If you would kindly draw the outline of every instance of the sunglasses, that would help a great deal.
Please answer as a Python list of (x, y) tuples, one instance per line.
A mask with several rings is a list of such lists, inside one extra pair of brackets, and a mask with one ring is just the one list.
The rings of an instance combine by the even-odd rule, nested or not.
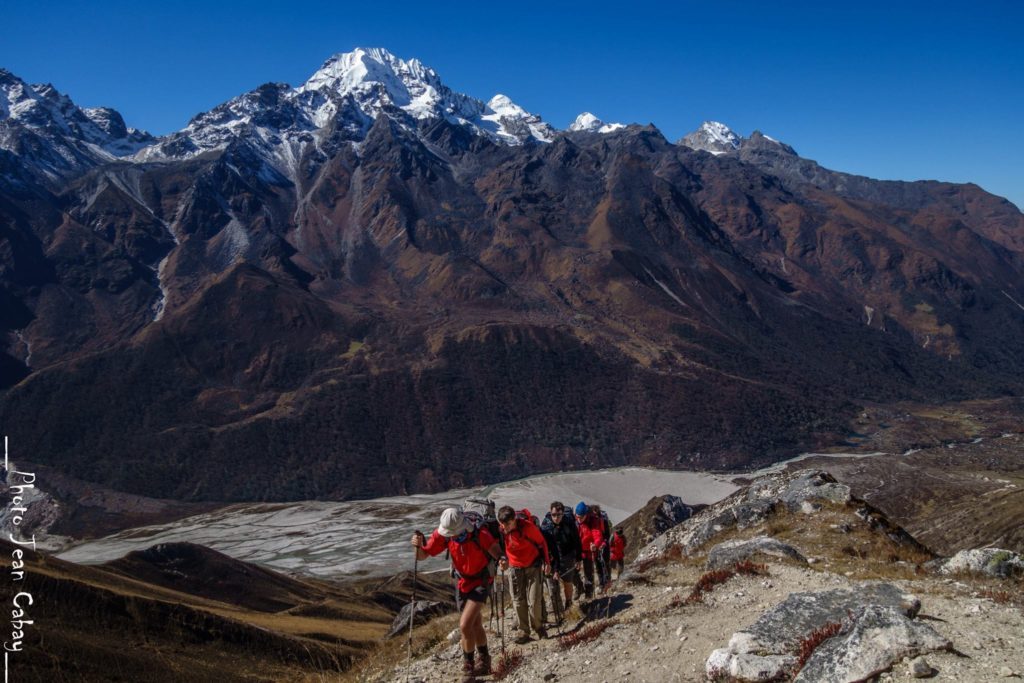
[(560, 517), (564, 517), (564, 513), (559, 511), (559, 512), (552, 511), (551, 514), (550, 512), (552, 518)]

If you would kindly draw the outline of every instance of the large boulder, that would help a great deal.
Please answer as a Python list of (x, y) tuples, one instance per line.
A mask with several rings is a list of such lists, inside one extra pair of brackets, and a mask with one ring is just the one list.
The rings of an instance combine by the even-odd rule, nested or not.
[(847, 630), (823, 643), (813, 653), (795, 679), (795, 683), (849, 683), (866, 680), (888, 669), (896, 662), (908, 657), (916, 657), (926, 652), (950, 649), (951, 642), (937, 633), (929, 625), (909, 619), (903, 612), (890, 606), (868, 605), (857, 612)]
[(984, 575), (997, 578), (1008, 578), (1024, 574), (1024, 559), (1020, 554), (1007, 550), (995, 548), (982, 548), (959, 551), (952, 558), (936, 560), (928, 564), (928, 568), (943, 574), (971, 573)]
[[(451, 605), (437, 601), (417, 600), (415, 604), (415, 623), (420, 624), (425, 623), (433, 617), (450, 611)], [(412, 614), (413, 606), (411, 603), (404, 606), (394, 620), (386, 636), (390, 638), (408, 631), (410, 615)]]
[(740, 561), (769, 557), (776, 558), (787, 558), (806, 564), (806, 558), (795, 548), (774, 538), (766, 536), (759, 536), (751, 539), (739, 539), (723, 542), (713, 547), (708, 554), (706, 565), (708, 569), (714, 570), (728, 567)]
[[(781, 603), (763, 614), (751, 625), (733, 635), (726, 647), (714, 651), (705, 663), (708, 677), (727, 675), (739, 681), (765, 681), (787, 676), (794, 668), (802, 641), (816, 631), (837, 623), (841, 628), (839, 634), (824, 642), (803, 668), (815, 672), (835, 670), (837, 678), (813, 678), (805, 676), (801, 680), (855, 681), (864, 679), (853, 674), (867, 668), (880, 671), (906, 656), (949, 647), (949, 642), (934, 632), (928, 625), (912, 621), (920, 608), (920, 601), (891, 584), (873, 583), (844, 589), (792, 594)], [(858, 654), (870, 650), (870, 656)]]

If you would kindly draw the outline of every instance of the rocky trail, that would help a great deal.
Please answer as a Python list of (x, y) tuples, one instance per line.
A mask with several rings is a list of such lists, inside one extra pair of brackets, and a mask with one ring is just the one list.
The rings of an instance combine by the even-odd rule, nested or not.
[[(932, 561), (924, 548), (822, 472), (806, 472), (764, 478), (668, 531), (646, 547), (605, 596), (591, 602), (577, 620), (562, 627), (577, 637), (560, 639), (554, 627), (547, 639), (514, 646), (506, 639), (506, 652), (523, 655), (512, 671), (476, 680), (539, 681), (882, 681), (921, 678), (949, 681), (1019, 680), (1024, 672), (1024, 585), (1017, 570), (1017, 553), (982, 553), (947, 563)], [(405, 649), (386, 664), (379, 657), (352, 674), (355, 680), (437, 682), (462, 680), (458, 643), (443, 636), (455, 626), (451, 616), (416, 631), (419, 639), (432, 627), (436, 644), (417, 644), (415, 659), (406, 667)], [(492, 635), (491, 648), (496, 664), (501, 655), (498, 639)], [(708, 586), (699, 600), (689, 599), (698, 584)], [(802, 672), (795, 673), (801, 653), (805, 654)], [(512, 631), (514, 616), (506, 624), (506, 634)]]

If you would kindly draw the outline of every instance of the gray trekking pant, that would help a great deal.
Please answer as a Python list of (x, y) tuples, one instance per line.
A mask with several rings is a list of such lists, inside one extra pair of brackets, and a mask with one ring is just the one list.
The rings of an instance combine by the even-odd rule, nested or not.
[(512, 567), (511, 572), (511, 580), (513, 588), (514, 604), (518, 621), (519, 629), (524, 635), (529, 635), (531, 631), (536, 632), (543, 627), (542, 616), (543, 590), (543, 576), (540, 567), (532, 567), (520, 568)]

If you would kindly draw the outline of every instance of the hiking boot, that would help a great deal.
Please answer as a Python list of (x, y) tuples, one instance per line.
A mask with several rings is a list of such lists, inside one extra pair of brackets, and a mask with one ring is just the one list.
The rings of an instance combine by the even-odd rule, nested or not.
[(475, 667), (473, 662), (465, 659), (464, 658), (462, 672), (463, 670), (462, 683), (470, 683), (476, 680)]
[(548, 635), (546, 629), (542, 628), (538, 628), (537, 630), (536, 628), (536, 633), (539, 639), (547, 639)]
[(528, 643), (532, 640), (529, 635), (529, 634), (525, 632), (521, 632), (514, 640), (513, 642), (520, 645)]
[(478, 653), (476, 664), (472, 672), (477, 676), (487, 676), (491, 674), (491, 659), (490, 655), (483, 655)]

